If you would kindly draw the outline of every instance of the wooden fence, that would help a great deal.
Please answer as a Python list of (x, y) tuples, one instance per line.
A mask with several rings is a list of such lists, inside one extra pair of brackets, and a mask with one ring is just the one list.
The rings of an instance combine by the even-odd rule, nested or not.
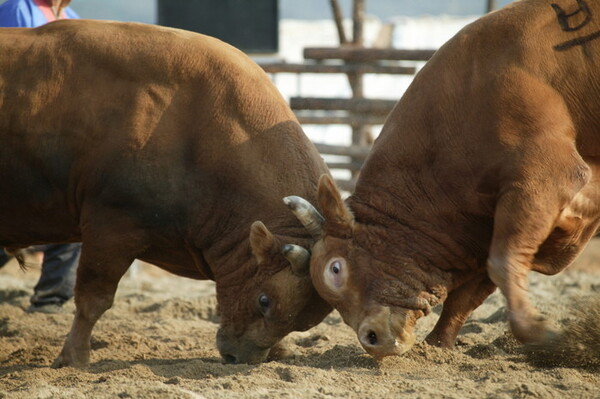
[[(333, 98), (291, 97), (290, 106), (297, 116), (301, 124), (310, 125), (342, 124), (349, 125), (352, 130), (352, 138), (350, 146), (338, 146), (315, 143), (319, 151), (324, 155), (336, 155), (346, 157), (347, 161), (339, 161), (327, 162), (330, 169), (342, 169), (350, 171), (351, 178), (347, 180), (336, 179), (339, 188), (352, 192), (356, 179), (372, 143), (369, 132), (372, 126), (383, 124), (386, 117), (395, 105), (396, 100), (364, 98), (363, 77), (368, 74), (414, 75), (417, 67), (405, 65), (407, 61), (419, 62), (428, 61), (433, 55), (436, 49), (418, 49), (414, 50), (390, 48), (368, 48), (363, 45), (363, 28), (365, 5), (365, 0), (354, 0), (352, 13), (353, 25), (353, 39), (350, 43), (342, 24), (342, 13), (337, 0), (329, 0), (339, 37), (340, 47), (305, 48), (303, 52), (305, 62), (300, 64), (280, 62), (264, 63), (260, 64), (265, 71), (272, 74), (283, 73), (305, 74), (346, 74), (352, 91), (352, 98)], [(488, 0), (488, 11), (495, 8), (495, 1)]]

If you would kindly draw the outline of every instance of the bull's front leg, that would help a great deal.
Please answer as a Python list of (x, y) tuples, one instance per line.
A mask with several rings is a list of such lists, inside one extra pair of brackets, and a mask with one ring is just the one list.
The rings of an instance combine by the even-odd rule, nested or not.
[(470, 315), (496, 288), (487, 275), (480, 275), (471, 280), (466, 282), (456, 289), (449, 293), (448, 297), (444, 302), (442, 312), (434, 328), (426, 338), (426, 342), (431, 345), (438, 346), (445, 348), (454, 348), (455, 342), (458, 334), (464, 323)]
[(80, 295), (76, 302), (77, 308), (72, 326), (61, 352), (52, 365), (53, 368), (57, 368), (69, 366), (74, 367), (84, 367), (89, 364), (91, 347), (90, 342), (92, 329), (97, 321), (105, 311), (111, 307), (114, 295), (106, 294), (94, 298), (84, 295)]
[(536, 256), (543, 248), (544, 257), (565, 258), (565, 263), (555, 271), (565, 267), (572, 258), (572, 254), (564, 254), (555, 247), (552, 253), (547, 253), (549, 247), (544, 247), (544, 242), (549, 238), (561, 219), (560, 214), (573, 200), (589, 179), (589, 169), (573, 149), (571, 153), (565, 151), (573, 147), (566, 143), (558, 143), (548, 140), (549, 144), (557, 147), (548, 147), (546, 152), (538, 153), (553, 161), (536, 159), (534, 154), (524, 156), (530, 162), (522, 168), (527, 172), (502, 189), (502, 194), (497, 203), (494, 221), (494, 231), (487, 264), (488, 273), (491, 279), (500, 289), (506, 299), (511, 330), (516, 338), (523, 343), (537, 343), (546, 342), (557, 336), (556, 332), (541, 316), (532, 304), (528, 295), (528, 273), (532, 270), (540, 270), (540, 265), (536, 263)]
[[(493, 234), (487, 261), (487, 270), (490, 278), (499, 288), (506, 299), (510, 326), (516, 338), (525, 343), (543, 342), (555, 336), (555, 332), (541, 316), (532, 304), (528, 295), (528, 273), (532, 270), (556, 272), (576, 255), (577, 251), (558, 249), (556, 245), (543, 246), (559, 224), (578, 235), (577, 223), (561, 223), (560, 218), (566, 208), (570, 207), (578, 194), (589, 184), (593, 174), (577, 150), (577, 143), (586, 133), (577, 131), (571, 116), (571, 110), (560, 93), (552, 86), (529, 71), (516, 69), (503, 77), (505, 87), (512, 88), (499, 93), (502, 112), (497, 113), (492, 129), (497, 129), (496, 134), (501, 139), (497, 170), (496, 205), (494, 215)], [(574, 242), (584, 246), (585, 240), (558, 235), (550, 239), (559, 242)], [(563, 258), (558, 267), (541, 264), (554, 256)], [(578, 217), (584, 215), (568, 215)]]
[(75, 290), (75, 299), (76, 311), (73, 323), (62, 350), (52, 367), (56, 368), (68, 366), (77, 367), (83, 367), (89, 364), (91, 346), (90, 342), (92, 329), (103, 313), (111, 307), (119, 281), (135, 258), (121, 257), (113, 252), (84, 243), (77, 272), (77, 278)]
[(557, 336), (557, 331), (552, 327), (548, 323), (539, 313), (530, 300), (528, 294), (528, 285), (527, 274), (532, 263), (524, 260), (516, 260), (511, 257), (504, 258), (496, 257), (491, 257), (488, 261), (488, 270), (491, 278), (498, 286), (501, 290), (506, 300), (508, 312), (508, 318), (513, 335), (522, 343), (540, 343), (549, 341)]

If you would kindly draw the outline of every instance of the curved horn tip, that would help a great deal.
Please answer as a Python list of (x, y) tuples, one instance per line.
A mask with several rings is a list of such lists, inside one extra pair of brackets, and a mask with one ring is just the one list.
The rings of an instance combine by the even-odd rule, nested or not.
[(284, 256), (288, 255), (290, 252), (294, 250), (294, 245), (292, 244), (285, 244), (282, 248), (282, 252)]
[(312, 217), (317, 218), (320, 222), (324, 221), (323, 217), (311, 203), (307, 200), (301, 197), (297, 196), (286, 196), (283, 200), (286, 205), (293, 211), (296, 213), (300, 212), (308, 214)]
[(300, 197), (292, 195), (293, 196), (287, 196), (283, 198), (283, 201), (285, 205), (292, 209), (295, 209), (305, 201), (305, 200)]
[(304, 226), (313, 237), (317, 238), (321, 238), (323, 231), (323, 224), (325, 220), (323, 217), (311, 203), (301, 197), (295, 196), (288, 196), (283, 199), (285, 203), (292, 212)]
[(291, 254), (294, 255), (306, 253), (310, 253), (307, 249), (302, 246), (294, 244), (284, 244), (282, 248), (282, 254), (286, 256)]
[(293, 273), (299, 276), (304, 276), (308, 274), (310, 261), (310, 252), (305, 248), (301, 246), (293, 244), (287, 244), (282, 247), (282, 252), (283, 254), (290, 264), (292, 269)]

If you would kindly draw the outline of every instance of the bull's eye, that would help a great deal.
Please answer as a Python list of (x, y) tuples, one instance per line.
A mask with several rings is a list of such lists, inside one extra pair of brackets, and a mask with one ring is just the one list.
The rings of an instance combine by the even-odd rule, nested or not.
[(349, 270), (347, 264), (343, 258), (335, 258), (330, 260), (327, 267), (323, 269), (323, 280), (333, 291), (338, 291), (345, 285), (348, 278), (348, 274)]
[(331, 264), (331, 271), (335, 274), (339, 274), (341, 270), (341, 263), (338, 261), (336, 261)]
[(263, 312), (267, 310), (270, 304), (268, 296), (264, 294), (261, 294), (258, 299), (258, 302), (260, 307)]

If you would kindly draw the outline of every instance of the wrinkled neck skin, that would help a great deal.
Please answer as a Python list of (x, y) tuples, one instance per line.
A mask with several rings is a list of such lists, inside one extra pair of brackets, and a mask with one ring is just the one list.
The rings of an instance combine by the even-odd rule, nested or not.
[[(363, 182), (346, 202), (355, 216), (354, 241), (380, 262), (373, 262), (377, 277), (371, 289), (375, 300), (385, 306), (398, 306), (428, 313), (431, 307), (443, 302), (449, 293), (471, 277), (469, 271), (476, 273), (486, 262), (486, 234), (491, 235), (491, 230), (480, 235), (483, 241), (463, 243), (460, 239), (465, 236), (459, 229), (474, 223), (458, 212), (456, 203), (443, 192), (443, 188), (425, 176), (414, 179), (404, 173), (394, 187), (378, 185), (367, 179), (368, 175), (361, 175)], [(396, 303), (392, 300), (398, 296), (413, 299)], [(379, 165), (374, 168), (380, 170), (384, 166)], [(381, 281), (383, 275), (390, 277)]]
[[(284, 262), (280, 265), (273, 265), (269, 267), (262, 267), (257, 264), (256, 258), (252, 255), (249, 238), (249, 230), (241, 228), (222, 237), (212, 245), (203, 250), (205, 258), (218, 285), (217, 289), (229, 289), (235, 286), (242, 290), (244, 284), (258, 273), (266, 275), (271, 275), (290, 265)], [(314, 241), (307, 233), (303, 227), (293, 228), (279, 228), (275, 226), (272, 231), (282, 243), (290, 243), (300, 245), (306, 248), (310, 248)]]
[[(386, 255), (406, 262), (427, 273), (447, 273), (468, 276), (469, 272), (484, 269), (492, 236), (495, 202), (499, 185), (498, 169), (502, 166), (501, 161), (473, 155), (498, 151), (484, 133), (490, 130), (484, 121), (476, 122), (464, 117), (465, 101), (470, 98), (467, 88), (457, 87), (456, 82), (469, 82), (465, 70), (446, 63), (441, 74), (429, 62), (417, 76), (388, 118), (367, 159), (357, 182), (355, 191), (347, 202), (360, 226), (373, 241), (368, 247), (373, 253), (385, 251)], [(461, 283), (452, 277), (445, 284), (449, 292)], [(377, 236), (386, 238), (377, 242)]]

